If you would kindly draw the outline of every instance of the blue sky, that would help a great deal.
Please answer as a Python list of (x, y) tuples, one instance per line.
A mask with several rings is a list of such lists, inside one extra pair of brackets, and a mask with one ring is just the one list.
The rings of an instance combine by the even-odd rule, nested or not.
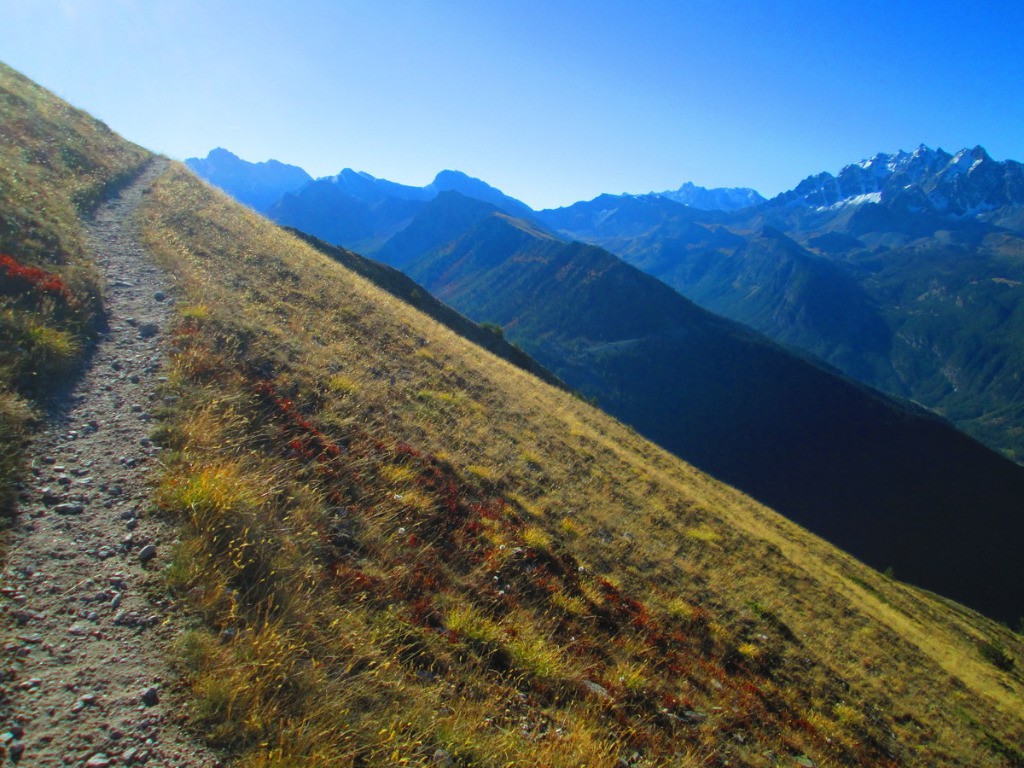
[(419, 186), (447, 167), (479, 177), (537, 208), (564, 205), (605, 192), (644, 192), (678, 187), (687, 180), (706, 186), (752, 186), (768, 196), (793, 186), (805, 176), (884, 152), (926, 144), (951, 151), (981, 143), (996, 159), (1024, 159), (1024, 2), (732, 2), (728, 0), (499, 2), (489, 0), (236, 2), (232, 0), (0, 0), (0, 58), (140, 144), (182, 160), (221, 145), (249, 160), (277, 159), (302, 166), (317, 177), (348, 167)]

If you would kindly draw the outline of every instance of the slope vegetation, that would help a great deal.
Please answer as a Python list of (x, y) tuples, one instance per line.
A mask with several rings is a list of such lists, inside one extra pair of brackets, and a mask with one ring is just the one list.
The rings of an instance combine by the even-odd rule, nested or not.
[(217, 742), (239, 751), (245, 764), (453, 762), (466, 765), (719, 763), (732, 765), (1007, 763), (1021, 734), (1017, 638), (975, 615), (878, 575), (753, 502), (660, 451), (586, 404), (487, 354), (373, 285), (187, 177), (175, 172), (150, 196), (148, 240), (178, 277), (186, 298), (169, 386), (178, 401), (164, 439), (177, 452), (159, 493), (162, 506), (183, 521), (182, 545), (170, 578), (175, 589), (189, 596), (207, 624), (184, 644), (185, 673), (197, 693), (195, 717)]
[(402, 272), (382, 263), (368, 259), (350, 251), (334, 246), (297, 230), (288, 229), (292, 234), (308, 243), (325, 255), (407, 303), (473, 343), (554, 385), (564, 387), (560, 381), (521, 349), (504, 340), (503, 334), (495, 332), (493, 327), (489, 328), (478, 325), (428, 293)]
[(181, 534), (165, 585), (196, 622), (178, 648), (178, 664), (194, 699), (188, 713), (196, 730), (245, 766), (454, 764), (459, 765), (1019, 765), (1024, 734), (1021, 638), (968, 610), (883, 577), (741, 494), (703, 475), (572, 396), (477, 347), (321, 252), (209, 189), (178, 165), (159, 181), (142, 206), (145, 240), (177, 282), (176, 320), (159, 436), (169, 450), (155, 500)]
[(146, 160), (144, 151), (114, 135), (106, 126), (61, 101), (0, 62), (0, 515), (8, 511), (19, 470), (24, 429), (55, 383), (76, 369), (101, 323), (100, 289), (96, 270), (86, 262), (79, 216), (92, 210), (105, 194), (132, 176)]

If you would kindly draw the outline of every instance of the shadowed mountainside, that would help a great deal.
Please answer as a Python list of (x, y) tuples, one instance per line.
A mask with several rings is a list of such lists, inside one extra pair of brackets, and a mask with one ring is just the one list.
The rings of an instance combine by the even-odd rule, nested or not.
[(894, 567), (901, 576), (1011, 621), (1024, 610), (1024, 583), (1018, 549), (1012, 539), (1024, 531), (1020, 507), (1024, 494), (1024, 469), (995, 454), (922, 409), (887, 398), (785, 350), (731, 322), (706, 313), (664, 285), (597, 247), (565, 242), (481, 203), (451, 194), (431, 202), (408, 228), (394, 237), (378, 255), (475, 320), (499, 323), (507, 334), (563, 380), (674, 453), (747, 492), (879, 568)]
[(912, 153), (884, 154), (846, 167), (836, 176), (826, 173), (807, 178), (792, 190), (760, 206), (732, 214), (700, 212), (648, 196), (626, 199), (604, 196), (557, 210), (539, 212), (536, 217), (564, 235), (602, 246), (662, 280), (706, 308), (745, 323), (776, 340), (808, 351), (857, 379), (895, 395), (911, 397), (1008, 456), (1019, 459), (1024, 451), (1024, 313), (1024, 166), (1013, 161), (995, 161), (980, 147), (951, 154), (922, 147)]

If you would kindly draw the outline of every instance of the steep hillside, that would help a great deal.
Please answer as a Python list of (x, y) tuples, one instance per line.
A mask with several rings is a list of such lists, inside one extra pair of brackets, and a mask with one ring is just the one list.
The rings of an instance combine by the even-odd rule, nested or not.
[(334, 246), (297, 230), (289, 229), (292, 234), (308, 243), (329, 258), (341, 264), (356, 274), (366, 279), (480, 347), (531, 373), (549, 384), (565, 387), (558, 379), (519, 348), (504, 340), (503, 336), (493, 329), (478, 325), (426, 292), (417, 284), (400, 271), (382, 263), (365, 258), (355, 253)]
[(86, 260), (79, 217), (90, 211), (107, 193), (133, 175), (146, 159), (144, 151), (119, 139), (104, 125), (59, 100), (5, 65), (0, 63), (0, 298), (0, 518), (8, 513), (20, 465), (22, 436), (35, 408), (50, 394), (51, 388), (77, 367), (102, 323), (99, 283), (95, 269)]
[[(175, 322), (156, 438), (166, 446), (156, 498), (161, 517), (180, 528), (174, 559), (150, 589), (189, 614), (194, 625), (175, 650), (181, 676), (194, 698), (186, 712), (195, 730), (240, 766), (497, 765), (911, 765), (1004, 766), (1021, 764), (1024, 645), (1018, 635), (968, 610), (884, 577), (756, 503), (663, 452), (587, 404), (477, 347), (313, 247), (213, 191), (177, 165), (141, 200), (145, 242), (175, 282)], [(64, 104), (37, 89), (37, 103), (22, 113), (31, 125)], [(4, 602), (4, 641), (23, 633), (16, 608)], [(54, 183), (53, 168), (38, 165), (39, 178)], [(77, 727), (73, 709), (62, 722), (69, 733)], [(137, 151), (111, 138), (114, 151)]]
[[(706, 313), (664, 285), (599, 248), (562, 241), (476, 201), (449, 194), (434, 201), (378, 254), (471, 318), (501, 324), (508, 335), (569, 384), (668, 449), (719, 478), (733, 484), (879, 568), (894, 567), (903, 577), (1009, 621), (1024, 613), (1024, 564), (1012, 539), (1023, 532), (1024, 471), (918, 408), (899, 404), (790, 353), (732, 323)], [(799, 248), (775, 236), (780, 251)]]

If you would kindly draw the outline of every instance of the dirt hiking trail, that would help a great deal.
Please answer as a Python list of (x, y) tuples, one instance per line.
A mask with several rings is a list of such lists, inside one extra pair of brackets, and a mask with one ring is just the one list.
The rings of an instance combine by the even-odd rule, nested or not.
[(6, 542), (7, 559), (0, 580), (0, 762), (34, 766), (218, 766), (221, 761), (179, 727), (182, 700), (167, 665), (168, 646), (180, 632), (174, 607), (161, 595), (159, 571), (168, 561), (175, 530), (150, 513), (151, 480), (158, 467), (159, 449), (149, 439), (160, 380), (164, 336), (171, 318), (173, 298), (167, 294), (163, 276), (140, 244), (135, 213), (151, 184), (167, 167), (166, 159), (154, 159), (136, 180), (100, 207), (87, 225), (89, 249), (104, 275), (109, 324), (84, 373), (29, 446), (29, 472), (20, 495), (17, 516)]

